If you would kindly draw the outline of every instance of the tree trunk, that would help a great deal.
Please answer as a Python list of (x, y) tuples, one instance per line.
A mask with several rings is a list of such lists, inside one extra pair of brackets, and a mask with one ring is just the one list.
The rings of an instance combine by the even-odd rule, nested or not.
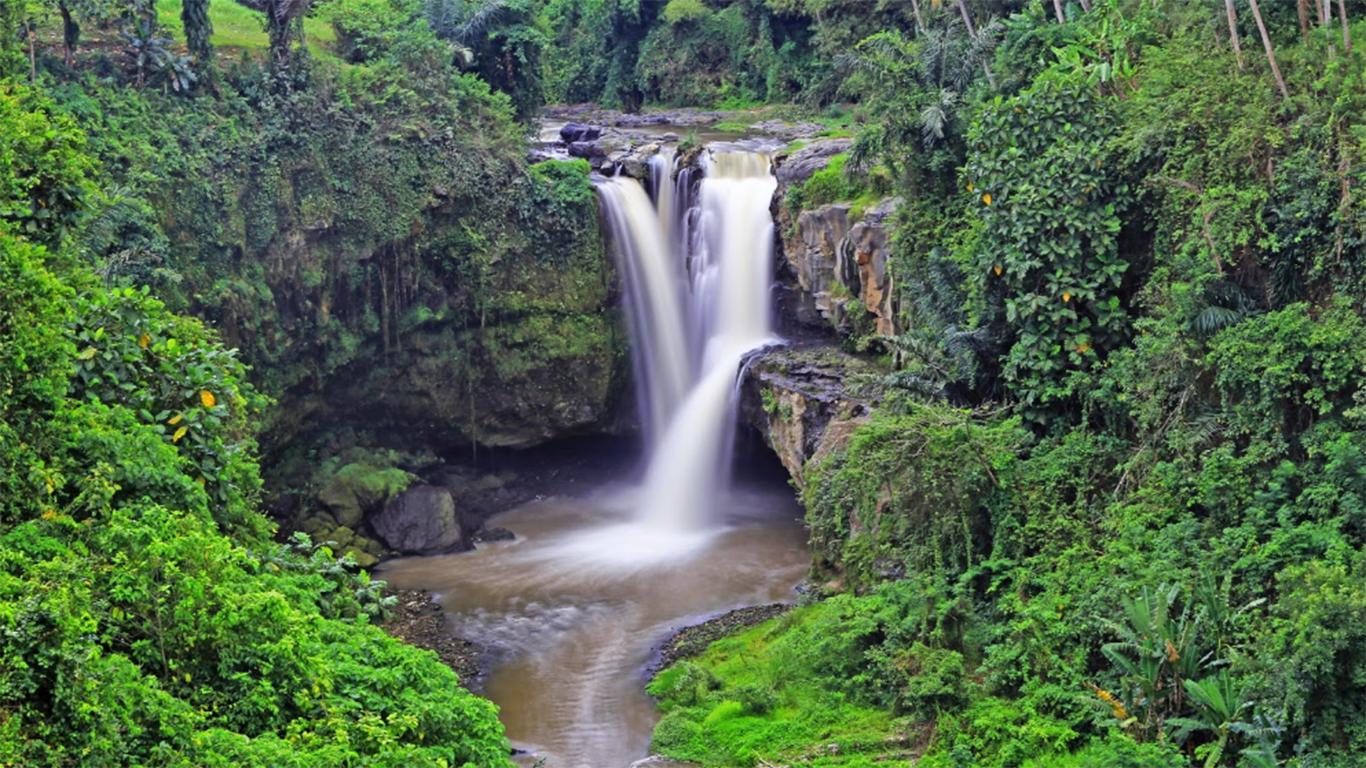
[(66, 2), (57, 3), (63, 26), (63, 55), (65, 66), (72, 67), (74, 58), (74, 51), (79, 41), (80, 28)]
[(1053, 0), (1053, 5), (1058, 23), (1064, 23), (1065, 19), (1061, 0)]
[(1297, 12), (1300, 29), (1302, 36), (1307, 39), (1310, 31), (1310, 21), (1308, 11), (1308, 0), (1297, 0)]
[(1263, 20), (1257, 0), (1248, 0), (1252, 12), (1274, 77), (1282, 97), (1288, 99), (1288, 90), (1276, 60), (1274, 49)]
[[(957, 5), (970, 37), (976, 38), (976, 31), (969, 14), (964, 0), (958, 0)], [(990, 86), (995, 90), (996, 84), (988, 63), (984, 61), (982, 65), (985, 76)]]
[(970, 37), (975, 37), (976, 33), (968, 11), (965, 4), (965, 0), (958, 0), (957, 5)]
[(1080, 0), (1080, 3), (1084, 12), (1089, 13), (1091, 10), (1091, 8), (1089, 0)]
[(1231, 45), (1234, 52), (1238, 68), (1240, 73), (1244, 71), (1244, 67), (1239, 37), (1237, 29), (1235, 0), (1225, 0), (1226, 12), (1230, 36)]
[(37, 79), (36, 60), (36, 36), (33, 22), (31, 19), (27, 25), (27, 33), (28, 49), (30, 68), (30, 80), (32, 84), (36, 84)]
[(1345, 55), (1351, 55), (1352, 45), (1351, 37), (1347, 15), (1345, 0), (1338, 0), (1339, 17), (1341, 23)]
[(911, 0), (912, 7), (917, 25), (917, 32), (919, 33), (923, 32), (926, 28), (919, 4), (918, 0)]

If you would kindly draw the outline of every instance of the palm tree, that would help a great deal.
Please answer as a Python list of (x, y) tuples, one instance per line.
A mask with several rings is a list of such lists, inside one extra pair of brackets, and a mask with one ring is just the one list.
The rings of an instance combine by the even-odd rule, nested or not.
[(1345, 2), (1345, 0), (1338, 0), (1339, 16), (1341, 24), (1345, 54), (1351, 55), (1352, 44)]

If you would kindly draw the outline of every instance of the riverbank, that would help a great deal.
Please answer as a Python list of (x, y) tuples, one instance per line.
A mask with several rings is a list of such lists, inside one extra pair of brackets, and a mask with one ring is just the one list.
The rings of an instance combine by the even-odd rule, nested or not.
[(380, 626), (390, 635), (416, 647), (436, 653), (440, 661), (457, 673), (462, 687), (479, 694), (489, 671), (485, 652), (481, 647), (458, 634), (457, 628), (452, 626), (444, 610), (431, 593), (423, 590), (388, 588), (384, 592), (396, 600), (392, 613)]

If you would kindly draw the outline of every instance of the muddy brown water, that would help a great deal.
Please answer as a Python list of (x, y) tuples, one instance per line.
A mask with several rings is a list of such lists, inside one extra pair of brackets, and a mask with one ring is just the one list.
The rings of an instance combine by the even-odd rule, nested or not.
[(783, 483), (740, 481), (720, 502), (723, 524), (709, 531), (690, 534), (648, 529), (633, 522), (636, 501), (627, 488), (609, 488), (578, 497), (560, 496), (534, 501), (496, 517), (491, 523), (516, 532), (517, 540), (487, 544), (467, 554), (399, 559), (385, 564), (379, 576), (398, 587), (432, 591), (448, 613), (453, 630), (493, 650), (495, 662), (484, 691), (499, 707), (510, 741), (526, 753), (518, 758), (520, 765), (550, 768), (624, 768), (648, 755), (650, 733), (660, 714), (643, 689), (651, 653), (673, 630), (734, 607), (790, 600), (809, 563), (799, 509), (790, 490)]

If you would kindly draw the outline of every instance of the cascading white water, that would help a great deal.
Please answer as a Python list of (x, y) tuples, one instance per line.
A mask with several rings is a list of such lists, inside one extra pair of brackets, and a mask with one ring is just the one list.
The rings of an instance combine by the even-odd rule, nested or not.
[[(776, 186), (767, 155), (732, 147), (712, 147), (706, 151), (693, 228), (687, 225), (691, 217), (674, 209), (685, 204), (687, 186), (680, 195), (669, 184), (673, 174), (660, 178), (668, 157), (651, 162), (657, 209), (642, 209), (643, 191), (634, 179), (606, 179), (599, 187), (632, 307), (636, 368), (646, 384), (642, 389), (651, 455), (641, 496), (639, 520), (660, 530), (695, 531), (710, 523), (729, 455), (734, 416), (734, 381), (744, 354), (771, 340), (769, 286), (774, 231), (769, 205)], [(663, 294), (678, 296), (640, 277), (644, 273), (662, 282), (673, 274), (682, 286), (684, 259), (690, 266), (686, 308), (659, 299)], [(663, 378), (675, 384), (680, 368), (687, 383), (684, 394), (657, 385)]]
[(597, 184), (628, 297), (635, 371), (639, 398), (645, 410), (644, 426), (649, 440), (656, 440), (656, 434), (669, 420), (691, 383), (692, 375), (685, 329), (678, 320), (683, 314), (682, 268), (672, 256), (655, 210), (640, 184), (634, 178), (614, 177)]

